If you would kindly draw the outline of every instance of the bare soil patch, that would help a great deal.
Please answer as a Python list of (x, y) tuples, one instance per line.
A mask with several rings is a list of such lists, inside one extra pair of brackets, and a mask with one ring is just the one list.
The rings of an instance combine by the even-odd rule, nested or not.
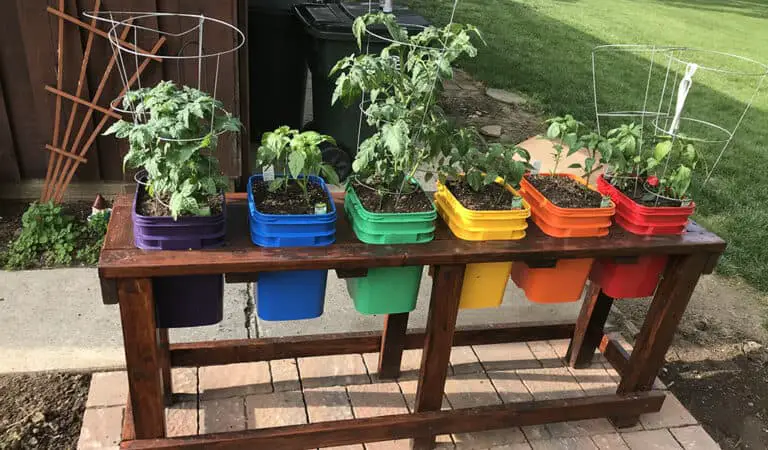
[(33, 449), (74, 449), (77, 445), (89, 387), (90, 374), (51, 373), (30, 375), (0, 375), (0, 448), (10, 450)]
[[(702, 424), (709, 434), (725, 449), (768, 449), (768, 350), (768, 332), (764, 326), (766, 298), (741, 282), (713, 275), (702, 278), (681, 323), (672, 346), (667, 355), (667, 362), (660, 376), (669, 388)], [(650, 303), (650, 299), (622, 300), (616, 304), (621, 314), (612, 316), (619, 323), (628, 320), (632, 325), (623, 327), (630, 341), (635, 328), (640, 326)]]

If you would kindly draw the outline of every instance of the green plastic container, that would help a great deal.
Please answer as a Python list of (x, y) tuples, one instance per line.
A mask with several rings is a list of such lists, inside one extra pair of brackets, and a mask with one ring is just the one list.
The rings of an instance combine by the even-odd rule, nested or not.
[[(393, 314), (413, 311), (416, 305), (422, 274), (423, 266), (408, 266), (406, 267), (380, 268), (370, 269), (366, 277), (347, 279), (347, 287), (356, 308), (361, 314)], [(356, 235), (362, 242), (381, 245), (392, 244), (412, 244), (425, 243), (433, 240), (437, 213), (434, 207), (431, 212), (407, 213), (374, 213), (366, 211), (351, 185), (347, 189), (345, 199), (345, 210)]]
[(382, 268), (370, 269), (366, 277), (347, 279), (347, 288), (354, 302), (355, 307), (358, 312), (369, 315), (386, 314), (392, 314), (410, 312), (415, 309), (423, 270), (423, 266), (410, 266), (406, 267)]
[(437, 213), (434, 207), (431, 212), (408, 213), (374, 213), (366, 211), (350, 184), (345, 197), (345, 210), (351, 222), (358, 239), (365, 243), (382, 245), (393, 244), (425, 243), (433, 240)]

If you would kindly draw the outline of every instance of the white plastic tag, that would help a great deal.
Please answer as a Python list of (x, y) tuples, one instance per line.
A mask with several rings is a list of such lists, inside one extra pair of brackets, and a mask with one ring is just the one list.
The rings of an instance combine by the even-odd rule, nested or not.
[(690, 206), (691, 202), (691, 199), (684, 199), (682, 200), (681, 201), (681, 207), (686, 207)]
[(611, 206), (611, 197), (609, 196), (603, 196), (601, 200), (600, 208), (607, 208)]
[(327, 207), (326, 203), (316, 203), (314, 206), (314, 214), (316, 215), (320, 215), (327, 214)]
[(534, 160), (532, 164), (531, 174), (536, 176), (540, 172), (542, 164), (541, 160)]
[(511, 205), (511, 209), (522, 209), (523, 207), (523, 201), (522, 197), (517, 196), (512, 199)]
[(263, 169), (263, 180), (266, 182), (270, 182), (274, 180), (275, 179), (275, 175), (274, 166), (270, 166), (268, 167)]

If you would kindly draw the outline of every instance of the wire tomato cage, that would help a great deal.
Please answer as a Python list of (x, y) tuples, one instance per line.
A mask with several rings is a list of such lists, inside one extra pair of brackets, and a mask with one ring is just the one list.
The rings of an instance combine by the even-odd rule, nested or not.
[[(422, 46), (413, 43), (407, 40), (398, 40), (373, 30), (366, 26), (364, 31), (368, 39), (365, 40), (365, 55), (371, 55), (370, 44), (372, 40), (408, 47), (412, 49), (435, 50), (440, 50), (440, 59), (444, 58), (447, 51), (445, 44), (441, 48)], [(366, 92), (363, 90), (359, 106), (359, 112), (356, 154), (362, 142), (363, 124), (369, 116), (368, 107), (372, 104), (372, 100), (366, 100)], [(432, 77), (432, 87), (426, 104), (430, 103), (437, 97), (437, 83), (442, 80), (436, 70)], [(371, 14), (380, 10), (386, 13), (392, 13), (392, 7), (391, 2), (382, 3), (381, 8), (374, 9), (374, 1), (369, 1), (367, 14)], [(397, 23), (407, 29), (423, 31), (429, 27), (419, 24)], [(447, 26), (453, 24), (459, 0), (453, 0), (450, 16)], [(423, 128), (429, 113), (429, 108), (425, 108), (421, 123)], [(392, 56), (394, 65), (399, 68), (402, 62), (396, 56)], [(377, 190), (365, 184), (355, 177), (354, 182), (369, 189)], [(402, 191), (403, 187), (397, 192), (391, 192), (384, 190), (385, 193), (399, 195)], [(418, 141), (420, 128), (411, 140)], [(424, 169), (419, 169), (418, 172), (428, 172)]]
[[(621, 124), (633, 123), (640, 126), (641, 157), (652, 155), (654, 143), (660, 139), (670, 139), (674, 145), (678, 138), (695, 145), (700, 162), (704, 164), (704, 181), (700, 184), (701, 189), (709, 182), (760, 92), (768, 73), (768, 65), (746, 57), (724, 52), (683, 47), (625, 44), (595, 46), (591, 54), (594, 107), (598, 134)], [(655, 203), (665, 200), (679, 200), (656, 193), (647, 183), (643, 183), (644, 191), (656, 197)], [(668, 175), (670, 157), (666, 159), (661, 175)], [(627, 80), (644, 80), (644, 84), (628, 82)], [(739, 106), (731, 106), (735, 101)]]
[[(110, 101), (110, 108), (129, 117), (137, 124), (146, 120), (146, 113), (137, 110), (138, 105), (128, 100), (127, 94), (134, 78), (136, 89), (153, 86), (161, 79), (172, 81), (179, 86), (189, 86), (210, 94), (214, 101), (210, 131), (203, 136), (181, 139), (158, 136), (159, 141), (188, 144), (223, 135), (228, 131), (214, 132), (216, 112), (231, 114), (218, 104), (220, 73), (223, 65), (231, 65), (234, 54), (242, 48), (247, 40), (245, 34), (235, 26), (222, 20), (200, 14), (128, 11), (88, 11), (83, 16), (109, 24), (108, 36), (125, 93)], [(163, 77), (139, 71), (140, 59), (150, 57), (163, 63)], [(159, 35), (166, 39), (165, 50), (153, 55), (139, 48), (140, 41), (155, 41)], [(148, 176), (145, 171), (138, 171), (133, 178), (139, 184), (148, 184), (142, 176)], [(168, 208), (160, 199), (155, 199)]]

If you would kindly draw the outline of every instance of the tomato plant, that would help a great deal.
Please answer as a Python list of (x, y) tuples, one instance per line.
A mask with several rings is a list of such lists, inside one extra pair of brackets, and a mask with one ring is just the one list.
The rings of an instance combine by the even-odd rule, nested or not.
[(222, 103), (203, 92), (186, 86), (180, 87), (169, 81), (163, 81), (151, 88), (144, 88), (128, 92), (123, 99), (124, 108), (133, 111), (135, 121), (121, 120), (113, 124), (104, 134), (128, 139), (130, 149), (124, 158), (123, 168), (141, 168), (147, 172), (147, 194), (166, 202), (174, 219), (182, 215), (211, 216), (208, 198), (220, 194), (228, 185), (226, 177), (221, 173), (218, 160), (214, 155), (220, 134), (227, 131), (239, 132), (241, 126), (240, 121), (224, 110)]

